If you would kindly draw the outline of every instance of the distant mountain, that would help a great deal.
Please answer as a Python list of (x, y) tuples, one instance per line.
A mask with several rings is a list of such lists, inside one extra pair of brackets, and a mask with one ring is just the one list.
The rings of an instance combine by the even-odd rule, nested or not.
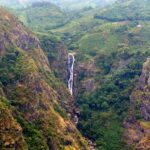
[(20, 4), (22, 4), (17, 0), (6, 0), (8, 1), (4, 0), (0, 0), (0, 5), (3, 6), (14, 8), (17, 8), (21, 6)]
[(108, 7), (108, 8), (101, 12), (101, 11), (96, 13), (95, 17), (97, 18), (106, 20), (115, 22), (116, 21), (120, 21), (131, 20), (129, 21), (138, 20), (150, 20), (150, 9), (149, 4), (150, 6), (150, 1), (148, 0), (119, 0), (113, 5)]
[(109, 0), (111, 1), (105, 0), (61, 0), (63, 1), (54, 2), (57, 3), (60, 7), (67, 8), (73, 10), (78, 10), (82, 9), (86, 7), (91, 7), (104, 6), (108, 4), (113, 1), (115, 0)]
[(4, 1), (6, 0), (0, 0), (0, 5), (11, 7), (13, 8), (24, 7), (28, 5), (32, 4), (36, 2), (50, 2), (55, 4), (61, 7), (61, 8), (74, 9), (81, 9), (85, 7), (89, 7), (104, 6), (110, 3), (116, 1), (114, 0), (10, 0)]
[[(47, 2), (38, 2), (34, 3), (30, 6), (23, 8), (24, 9), (13, 10), (13, 12), (18, 18), (21, 21), (26, 25), (28, 26), (35, 31), (47, 31), (54, 28), (58, 28), (58, 27), (62, 26), (67, 23), (69, 18), (67, 14), (62, 11), (59, 7), (54, 4)], [(42, 22), (44, 23), (41, 23)]]
[(104, 6), (117, 0), (46, 0), (52, 3), (56, 3), (55, 4), (60, 6), (61, 8), (65, 8), (73, 10), (75, 9), (79, 10), (77, 9), (81, 9), (85, 7), (93, 7), (100, 6)]

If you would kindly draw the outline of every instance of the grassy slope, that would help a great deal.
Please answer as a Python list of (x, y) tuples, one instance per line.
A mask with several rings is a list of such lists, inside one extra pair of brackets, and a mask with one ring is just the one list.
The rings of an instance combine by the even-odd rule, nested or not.
[(134, 1), (136, 0), (127, 0), (129, 1), (118, 0), (118, 2), (112, 6), (111, 6), (106, 10), (105, 10), (102, 12), (97, 12), (96, 16), (100, 18), (102, 18), (107, 19), (112, 21), (123, 20), (149, 20), (150, 10), (149, 12), (150, 8), (148, 7), (150, 3), (148, 0), (139, 1), (141, 0)]
[[(111, 26), (111, 24), (106, 24), (104, 23), (108, 21), (112, 22), (132, 20), (132, 19), (137, 20), (148, 20), (149, 12), (149, 1), (145, 0), (146, 1), (139, 1), (129, 0), (131, 1), (122, 2), (124, 3), (117, 2), (114, 5), (110, 6), (106, 9), (105, 8), (103, 9), (98, 8), (86, 11), (82, 13), (80, 13), (80, 16), (67, 23), (65, 26), (64, 26), (51, 31), (55, 33), (56, 34), (62, 34), (66, 36), (66, 35), (70, 38), (71, 38), (73, 42), (67, 42), (70, 44), (74, 43), (73, 44), (73, 45), (77, 44), (76, 42), (81, 39), (81, 37), (85, 38), (84, 35), (87, 37), (88, 35), (87, 33), (91, 31), (93, 34), (93, 29), (94, 27), (94, 32), (98, 32), (99, 34), (99, 28), (101, 28), (103, 30), (107, 30), (107, 26)], [(104, 26), (100, 27), (101, 23)], [(115, 26), (115, 25), (116, 24), (112, 25)], [(75, 49), (77, 47), (76, 45)]]
[(23, 9), (17, 10), (13, 10), (14, 13), (18, 18), (20, 20), (26, 25), (28, 26), (35, 31), (41, 31), (41, 32), (46, 30), (47, 31), (53, 28), (55, 28), (61, 26), (66, 23), (68, 19), (67, 20), (68, 16), (65, 13), (61, 11), (58, 7), (50, 3), (35, 3), (33, 5)]

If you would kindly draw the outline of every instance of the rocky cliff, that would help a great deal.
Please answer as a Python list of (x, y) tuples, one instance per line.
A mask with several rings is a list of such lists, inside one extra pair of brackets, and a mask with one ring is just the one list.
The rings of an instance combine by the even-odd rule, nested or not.
[(141, 75), (138, 83), (134, 89), (131, 96), (131, 107), (129, 112), (129, 116), (126, 121), (125, 119), (124, 125), (125, 127), (125, 133), (124, 135), (127, 143), (130, 145), (135, 146), (133, 147), (137, 150), (146, 150), (150, 149), (150, 107), (150, 88), (149, 90), (150, 84), (150, 62), (150, 58), (147, 58), (147, 59), (143, 65), (142, 73)]
[(19, 22), (8, 12), (1, 8), (0, 11), (0, 80), (1, 93), (0, 98), (0, 142), (0, 149), (4, 150), (7, 149), (14, 149), (21, 150), (19, 149), (46, 150), (50, 149), (52, 150), (67, 149), (84, 150), (88, 149), (86, 142), (74, 125), (69, 119), (66, 114), (66, 110), (61, 107), (60, 101), (65, 101), (64, 105), (68, 103), (67, 96), (64, 96), (63, 92), (67, 94), (69, 100), (69, 94), (65, 85), (57, 91), (57, 87), (62, 86), (61, 82), (56, 79), (52, 71), (51, 71), (49, 62), (46, 56), (40, 46), (40, 43), (38, 39), (31, 31), (26, 28)]

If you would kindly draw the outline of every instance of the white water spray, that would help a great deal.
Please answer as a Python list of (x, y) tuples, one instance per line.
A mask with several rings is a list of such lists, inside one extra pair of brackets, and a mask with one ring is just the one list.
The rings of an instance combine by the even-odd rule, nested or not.
[(68, 56), (68, 67), (69, 75), (68, 84), (68, 88), (70, 92), (71, 95), (73, 95), (73, 89), (74, 75), (74, 65), (75, 59), (73, 54), (71, 53), (69, 53)]

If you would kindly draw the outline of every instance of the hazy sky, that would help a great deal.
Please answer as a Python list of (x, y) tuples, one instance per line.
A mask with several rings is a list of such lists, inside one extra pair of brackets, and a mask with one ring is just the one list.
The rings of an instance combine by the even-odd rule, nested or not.
[[(17, 0), (22, 3), (29, 2), (34, 2), (43, 1), (47, 1), (58, 2), (56, 3), (61, 2), (59, 3), (66, 2), (71, 2), (69, 1), (74, 2), (79, 2), (77, 3), (82, 2), (102, 2), (107, 1), (105, 2), (115, 1), (113, 0)], [(12, 0), (12, 1), (13, 1), (14, 0)]]
[(93, 6), (103, 6), (109, 3), (109, 2), (116, 1), (114, 0), (0, 0), (0, 4), (6, 6), (15, 8), (13, 7), (18, 7), (15, 5), (20, 4), (22, 4), (17, 6), (19, 7), (26, 6), (26, 4), (31, 4), (35, 2), (45, 2), (43, 1), (54, 3), (59, 6), (62, 7), (66, 8), (66, 6), (68, 10), (68, 6), (70, 6), (69, 9), (70, 9), (74, 8), (72, 9), (82, 6), (82, 7)]

